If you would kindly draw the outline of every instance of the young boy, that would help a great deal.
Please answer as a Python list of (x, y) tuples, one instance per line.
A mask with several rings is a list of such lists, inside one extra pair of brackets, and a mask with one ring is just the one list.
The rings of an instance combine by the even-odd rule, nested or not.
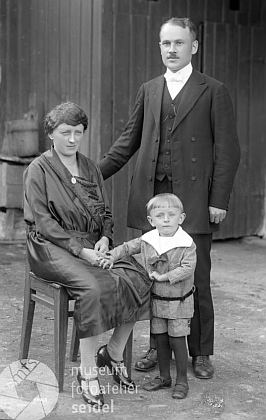
[(170, 374), (170, 361), (172, 349), (174, 351), (176, 366), (176, 381), (172, 397), (178, 399), (186, 398), (189, 389), (187, 378), (187, 364), (188, 358), (186, 342), (186, 337), (190, 332), (190, 320), (193, 315), (194, 307), (193, 299), (194, 285), (194, 272), (196, 264), (196, 247), (192, 239), (180, 226), (185, 218), (182, 203), (178, 197), (173, 194), (165, 193), (154, 197), (147, 203), (147, 217), (149, 222), (154, 229), (138, 238), (125, 243), (113, 249), (98, 263), (104, 268), (113, 268), (113, 263), (127, 254), (131, 255), (141, 253), (142, 263), (153, 282), (151, 299), (152, 311), (151, 330), (156, 336), (156, 342), (160, 374), (153, 380), (144, 385), (145, 390), (152, 391), (171, 387), (172, 381)]

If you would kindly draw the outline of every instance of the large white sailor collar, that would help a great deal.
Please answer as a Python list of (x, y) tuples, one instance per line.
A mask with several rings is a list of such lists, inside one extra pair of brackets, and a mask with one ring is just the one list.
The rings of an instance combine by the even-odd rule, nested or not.
[[(183, 230), (181, 226), (180, 225), (177, 231), (174, 236), (173, 235), (169, 241), (168, 245), (164, 252), (164, 253), (174, 248), (181, 247), (190, 247), (192, 244), (193, 240), (190, 235), (189, 235)], [(148, 232), (143, 235), (142, 235), (141, 239), (147, 243), (149, 243), (156, 250), (159, 255), (160, 253), (160, 248), (159, 233), (157, 229), (153, 229), (153, 230)]]

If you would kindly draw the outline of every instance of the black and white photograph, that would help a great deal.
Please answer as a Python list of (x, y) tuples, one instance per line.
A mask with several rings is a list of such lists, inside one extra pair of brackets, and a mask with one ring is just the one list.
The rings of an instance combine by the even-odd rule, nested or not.
[(0, 305), (1, 309), (0, 350), (0, 420), (80, 420), (87, 419), (134, 420), (265, 420), (266, 352), (266, 1), (260, 0), (0, 0)]

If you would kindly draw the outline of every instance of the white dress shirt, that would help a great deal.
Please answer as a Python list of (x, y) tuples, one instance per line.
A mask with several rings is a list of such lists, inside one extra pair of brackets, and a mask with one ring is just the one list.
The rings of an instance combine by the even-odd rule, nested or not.
[(176, 72), (172, 72), (168, 67), (167, 70), (164, 76), (166, 80), (168, 89), (171, 97), (173, 100), (183, 87), (189, 78), (191, 74), (193, 69), (191, 63), (189, 63), (189, 64), (180, 70)]

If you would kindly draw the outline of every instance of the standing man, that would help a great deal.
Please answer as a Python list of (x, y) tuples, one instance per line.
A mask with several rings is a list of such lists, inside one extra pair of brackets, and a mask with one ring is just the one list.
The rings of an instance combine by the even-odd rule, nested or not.
[[(191, 63), (192, 56), (197, 52), (196, 28), (188, 18), (172, 18), (162, 25), (160, 32), (160, 48), (163, 62), (167, 68), (166, 73), (144, 84), (140, 88), (132, 114), (123, 133), (100, 162), (100, 166), (104, 179), (110, 177), (124, 166), (137, 150), (139, 151), (131, 186), (128, 205), (128, 227), (139, 229), (146, 233), (151, 228), (146, 217), (145, 205), (155, 194), (172, 192), (182, 200), (187, 216), (182, 227), (192, 236), (197, 248), (197, 264), (195, 272), (195, 280), (196, 290), (194, 296), (195, 307), (188, 344), (195, 376), (202, 379), (212, 378), (214, 369), (209, 356), (213, 354), (214, 330), (214, 315), (210, 283), (212, 234), (219, 229), (219, 224), (226, 216), (231, 192), (240, 157), (240, 152), (232, 103), (227, 88), (223, 83), (193, 69)], [(146, 355), (136, 363), (135, 368), (145, 372), (154, 368), (157, 362), (154, 337), (151, 336), (150, 348)]]

